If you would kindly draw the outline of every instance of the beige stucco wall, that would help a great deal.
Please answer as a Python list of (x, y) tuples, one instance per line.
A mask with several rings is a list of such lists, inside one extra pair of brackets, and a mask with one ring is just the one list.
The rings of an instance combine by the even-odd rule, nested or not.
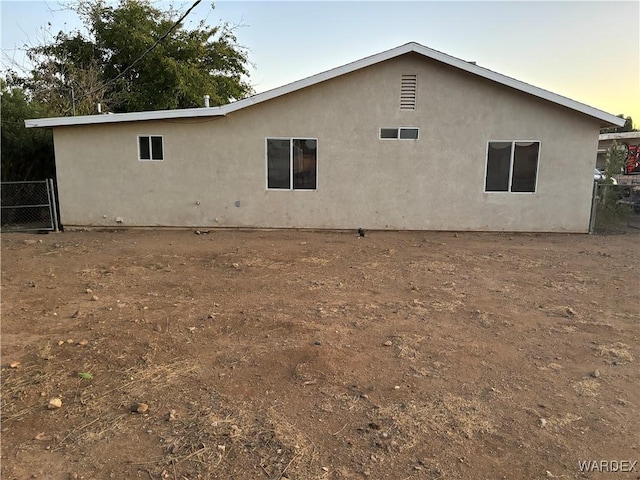
[[(64, 226), (116, 226), (116, 217), (122, 217), (124, 226), (189, 226), (407, 229), (587, 232), (592, 184), (598, 139), (599, 121), (531, 97), (411, 53), (222, 117), (55, 128), (55, 139), (61, 218)], [(487, 140), (537, 140), (542, 142), (536, 194), (483, 193)], [(266, 189), (265, 137), (318, 138), (318, 189), (314, 191), (275, 191)], [(139, 134), (164, 135), (164, 162), (137, 161), (137, 138)], [(418, 74), (417, 110), (399, 111), (400, 75)], [(378, 140), (380, 127), (419, 126), (421, 139), (414, 141)]]

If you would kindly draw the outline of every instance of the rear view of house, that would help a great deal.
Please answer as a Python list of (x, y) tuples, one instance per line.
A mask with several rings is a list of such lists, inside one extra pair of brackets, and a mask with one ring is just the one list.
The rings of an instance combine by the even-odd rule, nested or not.
[(28, 120), (27, 127), (53, 127), (61, 220), (65, 226), (136, 226), (378, 229), (587, 232), (600, 127), (621, 124), (618, 117), (414, 43), (408, 44), (222, 107)]

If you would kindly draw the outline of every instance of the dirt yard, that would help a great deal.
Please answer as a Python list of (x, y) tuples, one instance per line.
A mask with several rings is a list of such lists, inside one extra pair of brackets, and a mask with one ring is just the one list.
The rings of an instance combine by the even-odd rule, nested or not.
[[(353, 232), (243, 231), (122, 231), (61, 232), (47, 235), (9, 234), (2, 235), (2, 479), (298, 479), (640, 479), (640, 234), (606, 236), (396, 232), (368, 232), (363, 239)], [(619, 473), (580, 472), (579, 461), (618, 461)]]

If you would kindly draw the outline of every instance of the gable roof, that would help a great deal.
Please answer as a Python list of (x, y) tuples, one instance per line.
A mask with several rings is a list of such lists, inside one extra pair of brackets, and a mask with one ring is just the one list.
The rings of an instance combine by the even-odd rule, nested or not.
[(230, 113), (331, 79), (402, 55), (413, 52), (481, 77), (601, 120), (602, 126), (622, 126), (625, 120), (608, 113), (562, 96), (465, 61), (426, 47), (414, 42), (406, 44), (306, 78), (223, 106), (140, 112), (49, 118), (25, 120), (26, 128), (84, 125), (184, 118), (224, 116)]

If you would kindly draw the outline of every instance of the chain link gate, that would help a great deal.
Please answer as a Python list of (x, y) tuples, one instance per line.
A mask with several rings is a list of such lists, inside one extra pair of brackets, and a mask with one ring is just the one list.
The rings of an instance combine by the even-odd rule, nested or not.
[(18, 231), (58, 231), (59, 227), (58, 222), (54, 184), (52, 179), (39, 181), (1, 182), (1, 232)]
[(630, 228), (640, 229), (640, 183), (630, 183), (608, 184), (594, 181), (589, 233), (622, 233)]

